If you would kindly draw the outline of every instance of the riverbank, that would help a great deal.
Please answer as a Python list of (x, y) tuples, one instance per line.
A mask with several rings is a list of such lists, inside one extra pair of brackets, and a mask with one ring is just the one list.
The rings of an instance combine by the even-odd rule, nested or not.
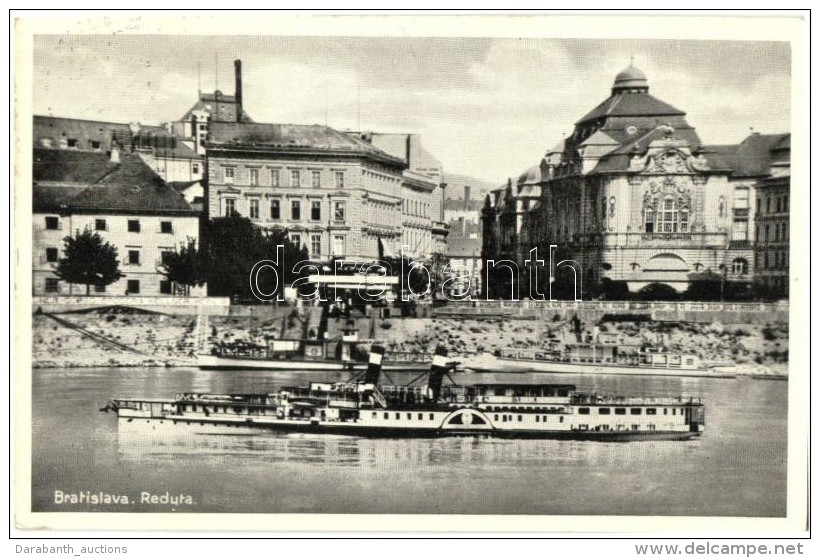
[[(99, 342), (44, 315), (33, 316), (33, 367), (196, 366), (197, 338), (205, 353), (218, 344), (244, 344), (265, 346), (270, 338), (298, 338), (301, 334), (301, 323), (292, 308), (282, 307), (264, 318), (251, 317), (212, 316), (197, 326), (197, 317), (144, 313), (123, 309), (104, 309), (82, 313), (62, 314), (61, 318), (87, 332), (105, 337), (131, 350), (126, 350)], [(598, 322), (580, 324), (583, 340), (597, 332), (617, 335), (626, 340), (656, 345), (662, 344), (671, 350), (698, 356), (702, 362), (716, 366), (735, 366), (741, 373), (758, 374), (785, 373), (788, 365), (788, 325), (775, 323), (745, 324), (707, 324), (642, 321)], [(577, 339), (574, 325), (569, 321), (546, 321), (482, 318), (435, 317), (417, 318), (358, 319), (356, 323), (361, 336), (382, 339), (389, 351), (432, 352), (438, 343), (445, 343), (453, 359), (466, 359), (510, 348), (533, 349), (546, 348), (551, 342), (572, 343)], [(331, 319), (329, 337), (336, 335), (343, 323)]]

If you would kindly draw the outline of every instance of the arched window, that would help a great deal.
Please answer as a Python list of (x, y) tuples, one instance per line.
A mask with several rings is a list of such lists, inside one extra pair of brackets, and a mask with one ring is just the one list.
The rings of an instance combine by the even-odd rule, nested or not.
[(675, 198), (666, 198), (661, 201), (659, 210), (655, 213), (656, 225), (656, 231), (660, 233), (667, 233), (688, 232), (689, 219), (687, 210), (679, 210)]
[(748, 271), (748, 262), (743, 258), (735, 258), (732, 263), (732, 273), (738, 275), (745, 275)]

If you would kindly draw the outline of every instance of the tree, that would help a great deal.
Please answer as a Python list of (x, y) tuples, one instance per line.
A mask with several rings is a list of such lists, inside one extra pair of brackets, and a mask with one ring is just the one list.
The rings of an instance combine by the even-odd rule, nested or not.
[[(207, 222), (203, 228), (202, 246), (208, 246), (206, 251), (208, 292), (212, 296), (228, 296), (250, 301), (255, 300), (250, 289), (250, 273), (256, 263), (263, 260), (277, 260), (277, 246), (282, 245), (284, 249), (282, 266), (283, 280), (276, 286), (278, 291), (284, 284), (288, 284), (301, 275), (292, 271), (294, 265), (308, 259), (307, 249), (296, 245), (289, 240), (287, 230), (282, 228), (262, 228), (255, 225), (250, 219), (235, 213), (229, 216), (216, 218)], [(262, 275), (258, 286), (265, 292), (269, 292), (268, 286), (264, 284), (267, 276)]]
[(168, 280), (185, 286), (185, 295), (189, 295), (191, 286), (203, 285), (207, 280), (207, 271), (208, 267), (207, 256), (203, 251), (199, 250), (195, 239), (189, 238), (187, 242), (180, 245), (179, 250), (163, 256), (163, 268), (161, 272)]
[(655, 282), (645, 286), (638, 292), (638, 298), (645, 301), (675, 301), (680, 300), (680, 295), (674, 288), (669, 285)]
[(399, 277), (399, 291), (409, 291), (421, 295), (431, 290), (435, 286), (431, 283), (434, 279), (430, 264), (427, 262), (421, 262), (413, 260), (405, 256), (385, 256), (382, 261), (388, 265), (388, 274)]
[(690, 282), (683, 296), (686, 300), (703, 301), (715, 301), (721, 299), (725, 282), (724, 276), (710, 269), (707, 269), (701, 272), (688, 274), (688, 277)]
[(90, 285), (107, 286), (125, 276), (119, 269), (118, 251), (116, 247), (105, 241), (98, 233), (86, 228), (81, 234), (78, 230), (75, 236), (64, 237), (64, 257), (59, 260), (55, 273), (59, 278), (72, 284), (86, 284), (86, 295), (90, 295)]

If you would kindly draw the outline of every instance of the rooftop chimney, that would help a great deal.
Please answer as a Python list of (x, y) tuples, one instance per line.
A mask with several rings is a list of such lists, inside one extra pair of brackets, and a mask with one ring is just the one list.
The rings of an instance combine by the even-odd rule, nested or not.
[(243, 105), (242, 92), (242, 73), (241, 60), (234, 60), (235, 70), (235, 89), (236, 111), (236, 122), (242, 122), (242, 109)]

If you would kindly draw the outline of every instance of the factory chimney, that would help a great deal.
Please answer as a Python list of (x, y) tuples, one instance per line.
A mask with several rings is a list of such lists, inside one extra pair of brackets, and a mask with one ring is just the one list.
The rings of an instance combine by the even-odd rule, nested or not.
[(236, 122), (241, 122), (242, 120), (243, 107), (242, 90), (242, 73), (241, 60), (234, 60), (235, 70), (235, 90), (236, 112)]

